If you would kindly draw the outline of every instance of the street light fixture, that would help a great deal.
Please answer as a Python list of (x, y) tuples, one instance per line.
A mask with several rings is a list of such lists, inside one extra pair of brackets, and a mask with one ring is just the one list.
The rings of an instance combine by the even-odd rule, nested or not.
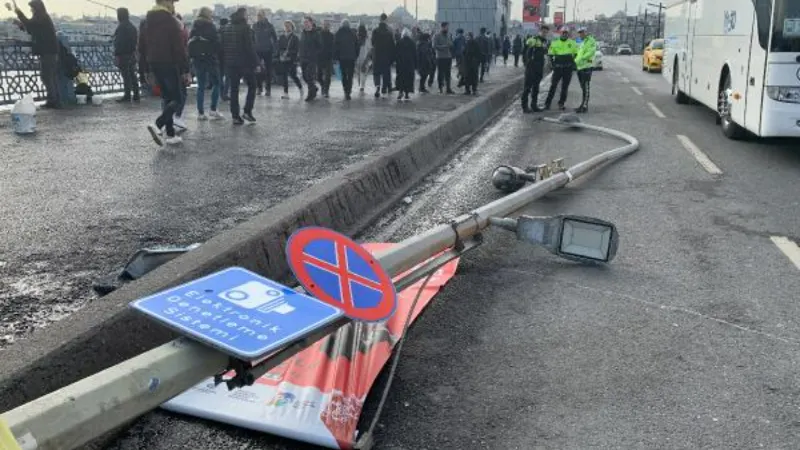
[(549, 217), (543, 217), (521, 216), (517, 219), (505, 218), (491, 218), (490, 223), (494, 226), (515, 232), (519, 240), (541, 246), (557, 256), (574, 261), (588, 263), (609, 263), (616, 256), (619, 238), (616, 226), (612, 223), (600, 219), (582, 216), (570, 215), (561, 215)]

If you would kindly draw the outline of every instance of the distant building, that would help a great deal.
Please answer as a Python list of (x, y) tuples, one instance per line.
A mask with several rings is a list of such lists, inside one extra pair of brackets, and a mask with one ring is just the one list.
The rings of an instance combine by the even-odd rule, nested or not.
[(64, 35), (69, 43), (89, 42), (108, 41), (114, 33), (117, 25), (116, 21), (110, 19), (104, 20), (84, 20), (64, 22), (58, 22), (55, 24), (58, 32)]
[(436, 18), (437, 23), (448, 22), (452, 31), (460, 28), (467, 32), (479, 33), (480, 28), (486, 27), (487, 31), (499, 34), (505, 31), (504, 27), (510, 16), (510, 8), (511, 4), (509, 0), (438, 0)]

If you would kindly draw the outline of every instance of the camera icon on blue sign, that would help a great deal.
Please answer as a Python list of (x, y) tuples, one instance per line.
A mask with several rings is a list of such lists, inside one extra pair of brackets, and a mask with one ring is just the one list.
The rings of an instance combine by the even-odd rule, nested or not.
[(257, 281), (252, 281), (242, 285), (229, 289), (218, 294), (218, 297), (245, 309), (255, 309), (281, 298), (283, 294), (280, 290), (273, 287)]

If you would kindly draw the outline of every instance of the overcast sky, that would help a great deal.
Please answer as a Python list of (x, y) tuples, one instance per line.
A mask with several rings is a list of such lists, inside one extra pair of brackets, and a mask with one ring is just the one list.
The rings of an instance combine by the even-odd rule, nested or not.
[[(336, 12), (378, 14), (382, 12), (390, 12), (398, 6), (404, 5), (402, 0), (204, 0), (178, 0), (178, 11), (188, 12), (203, 6), (209, 6), (214, 3), (222, 3), (230, 5), (253, 5), (269, 7), (274, 10), (281, 9), (310, 12), (338, 11)], [(567, 19), (572, 20), (573, 5), (578, 4), (579, 18), (591, 18), (600, 13), (609, 15), (624, 8), (626, 0), (567, 0)], [(101, 15), (113, 12), (86, 0), (45, 0), (48, 10), (54, 13), (65, 15), (78, 16), (82, 14)], [(100, 3), (115, 7), (126, 6), (134, 13), (143, 13), (155, 2), (151, 0), (96, 0)], [(413, 14), (418, 1), (420, 19), (434, 19), (436, 7), (436, 0), (406, 0), (409, 11)], [(512, 0), (512, 19), (521, 20), (522, 0)], [(629, 11), (633, 12), (641, 5), (645, 5), (648, 0), (628, 0)], [(551, 0), (552, 5), (561, 4), (563, 0)], [(28, 4), (26, 0), (17, 0), (20, 5)], [(4, 16), (9, 16), (8, 12), (3, 8)]]

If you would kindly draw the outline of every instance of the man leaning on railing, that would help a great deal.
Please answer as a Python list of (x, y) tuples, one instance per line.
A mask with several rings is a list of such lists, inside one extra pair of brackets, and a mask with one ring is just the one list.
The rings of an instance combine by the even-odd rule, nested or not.
[(59, 63), (59, 45), (54, 24), (45, 7), (44, 3), (40, 0), (33, 0), (29, 3), (33, 15), (28, 19), (17, 5), (16, 0), (12, 3), (6, 3), (7, 10), (15, 12), (19, 20), (17, 24), (32, 37), (32, 54), (39, 56), (41, 78), (47, 93), (45, 108), (61, 108), (61, 102), (58, 85)]

